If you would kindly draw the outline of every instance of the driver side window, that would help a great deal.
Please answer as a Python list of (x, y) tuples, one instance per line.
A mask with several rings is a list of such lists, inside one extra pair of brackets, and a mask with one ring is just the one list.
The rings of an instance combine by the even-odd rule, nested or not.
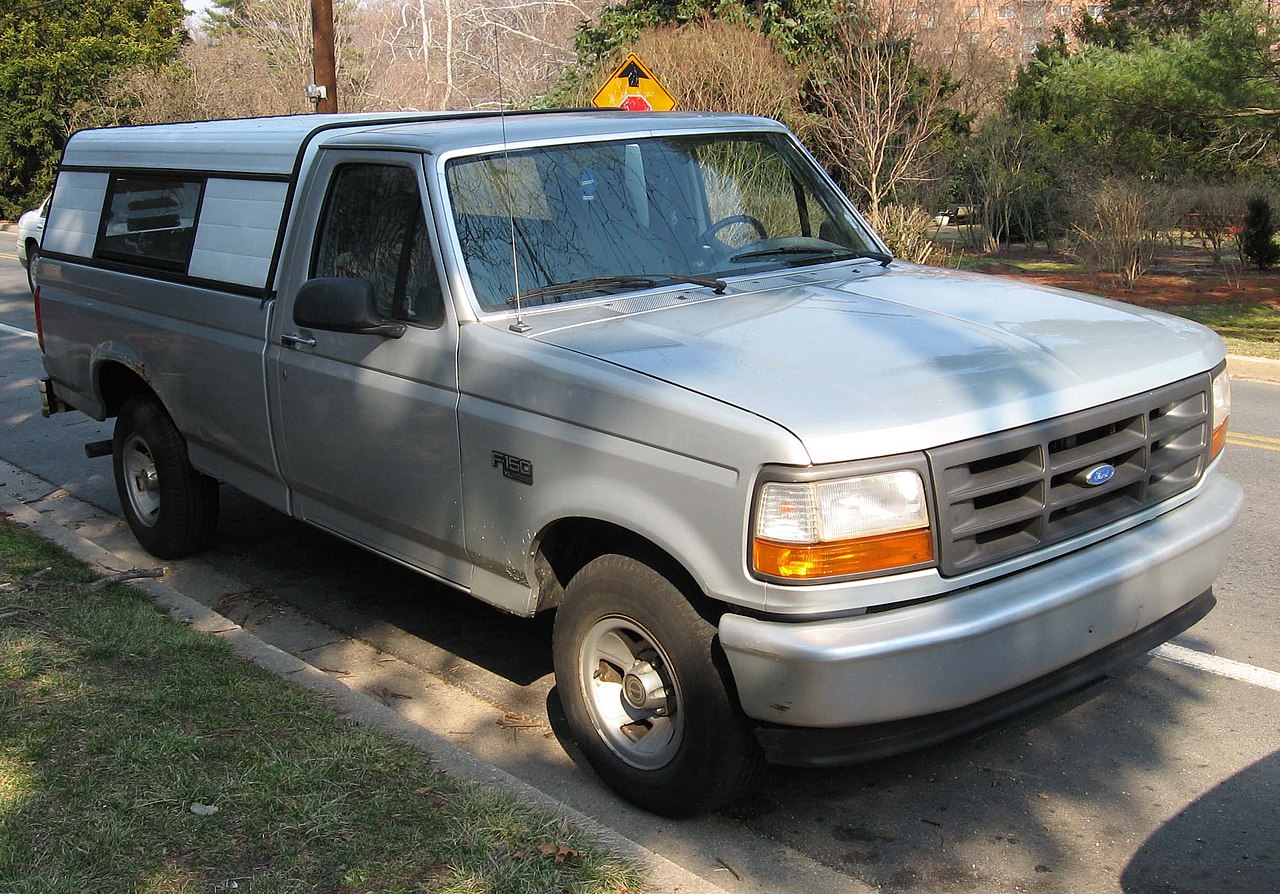
[(311, 273), (312, 277), (360, 277), (372, 283), (379, 311), (387, 319), (434, 326), (442, 322), (443, 296), (432, 252), (416, 176), (410, 168), (383, 164), (345, 164), (335, 170), (323, 212)]

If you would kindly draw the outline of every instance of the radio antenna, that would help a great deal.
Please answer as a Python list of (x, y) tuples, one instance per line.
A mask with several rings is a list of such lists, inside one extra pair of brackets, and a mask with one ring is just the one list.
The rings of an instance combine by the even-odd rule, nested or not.
[(494, 38), (494, 54), (498, 93), (499, 115), (503, 146), (503, 189), (506, 199), (510, 235), (516, 316), (516, 321), (509, 327), (512, 332), (523, 333), (530, 331), (531, 327), (523, 321), (523, 313), (519, 274), (516, 227), (514, 220), (514, 205), (511, 186), (511, 171), (508, 150), (508, 142), (505, 121), (505, 100), (503, 94), (503, 83), (500, 58), (500, 36), (495, 23), (493, 34)]

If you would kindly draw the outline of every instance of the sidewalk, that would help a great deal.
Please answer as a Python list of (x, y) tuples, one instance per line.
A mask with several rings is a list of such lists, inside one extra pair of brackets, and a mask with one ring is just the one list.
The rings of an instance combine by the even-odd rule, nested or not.
[(1240, 355), (1229, 354), (1227, 358), (1228, 370), (1233, 379), (1241, 379), (1254, 380), (1280, 384), (1280, 360)]

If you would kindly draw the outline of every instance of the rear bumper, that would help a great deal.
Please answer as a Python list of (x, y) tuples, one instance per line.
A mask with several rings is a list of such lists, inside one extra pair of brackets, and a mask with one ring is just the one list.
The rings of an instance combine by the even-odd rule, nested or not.
[[(1213, 604), (1208, 592), (1225, 560), (1243, 496), (1239, 486), (1215, 473), (1195, 499), (1140, 526), (1054, 560), (927, 603), (849, 618), (801, 623), (766, 621), (728, 613), (720, 620), (720, 639), (731, 666), (744, 710), (750, 717), (785, 727), (839, 728), (864, 727), (929, 717), (988, 703), (988, 720), (1030, 705), (1029, 690), (1014, 698), (1013, 692), (1078, 664), (1095, 677), (1132, 652), (1120, 648), (1109, 665), (1103, 659), (1108, 648), (1128, 641), (1148, 649), (1195, 623)], [(996, 710), (995, 698), (1012, 696), (1014, 707)], [(1064, 690), (1045, 686), (1041, 700)], [(1077, 674), (1066, 688), (1087, 680)], [(1199, 609), (1190, 608), (1203, 593)]]

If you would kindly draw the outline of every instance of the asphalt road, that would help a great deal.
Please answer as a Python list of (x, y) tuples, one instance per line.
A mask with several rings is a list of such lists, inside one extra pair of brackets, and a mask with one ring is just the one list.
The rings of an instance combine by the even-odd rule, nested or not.
[[(1280, 385), (1241, 381), (1236, 384), (1227, 473), (1245, 486), (1248, 500), (1230, 563), (1217, 585), (1218, 608), (1176, 643), (1218, 664), (1205, 671), (1151, 656), (1070, 696), (982, 732), (907, 756), (846, 769), (814, 771), (774, 768), (757, 796), (718, 815), (680, 823), (650, 822), (623, 811), (634, 827), (619, 829), (733, 890), (815, 891), (996, 892), (1171, 894), (1280, 892), (1280, 692), (1273, 688), (1280, 665), (1280, 568), (1274, 495), (1280, 491)], [(176, 564), (174, 574), (192, 596), (206, 577), (220, 580), (207, 599), (226, 613), (247, 603), (291, 609), (400, 657), (493, 704), (550, 725), (558, 733), (524, 754), (498, 755), (505, 768), (574, 804), (574, 790), (597, 788), (561, 735), (552, 685), (549, 620), (514, 620), (225, 491), (217, 546), (204, 556)], [(24, 275), (14, 256), (12, 233), (0, 236), (0, 459), (23, 471), (2, 484), (42, 511), (53, 512), (61, 500), (82, 535), (124, 551), (109, 459), (85, 459), (81, 444), (110, 436), (110, 428), (76, 414), (40, 419), (34, 383), (42, 372)], [(1251, 667), (1274, 673), (1250, 682), (1228, 675)], [(712, 860), (724, 853), (742, 879)], [(817, 863), (810, 875), (795, 867)]]

